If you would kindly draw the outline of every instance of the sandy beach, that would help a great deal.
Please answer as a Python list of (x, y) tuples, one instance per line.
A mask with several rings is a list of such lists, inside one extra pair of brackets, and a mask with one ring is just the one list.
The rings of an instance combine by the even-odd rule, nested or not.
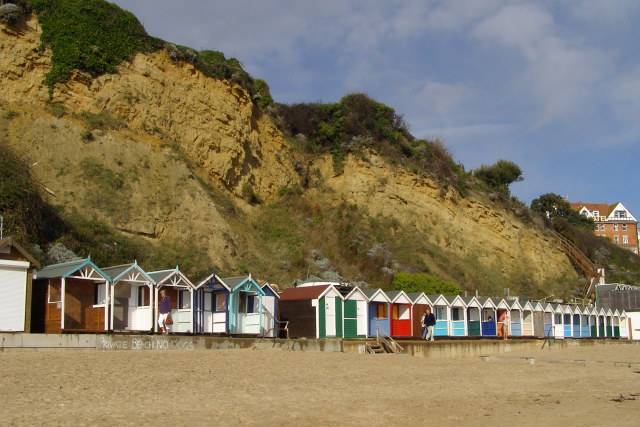
[[(240, 424), (255, 425), (486, 425), (490, 424), (547, 425), (637, 425), (640, 414), (640, 345), (610, 345), (604, 346), (537, 349), (494, 355), (486, 362), (477, 357), (440, 360), (394, 355), (372, 355), (264, 350), (88, 351), (0, 352), (0, 374), (2, 378), (0, 416), (3, 425), (53, 424), (58, 425), (236, 425)], [(522, 357), (535, 357), (533, 365)]]

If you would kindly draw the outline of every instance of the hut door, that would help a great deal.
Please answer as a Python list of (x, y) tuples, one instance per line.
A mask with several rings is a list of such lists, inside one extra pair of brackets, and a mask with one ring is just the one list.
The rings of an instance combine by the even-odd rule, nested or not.
[(367, 336), (367, 302), (358, 300), (357, 303), (357, 334), (360, 336)]
[(324, 298), (325, 304), (326, 333), (326, 337), (336, 337), (336, 315), (335, 296), (327, 296)]

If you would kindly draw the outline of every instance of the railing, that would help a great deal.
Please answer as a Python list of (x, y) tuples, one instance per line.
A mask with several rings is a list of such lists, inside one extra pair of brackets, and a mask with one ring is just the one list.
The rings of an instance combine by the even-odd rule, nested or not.
[(588, 296), (591, 292), (593, 285), (593, 281), (599, 277), (598, 269), (589, 259), (585, 254), (581, 251), (568, 239), (555, 231), (555, 234), (559, 240), (562, 247), (565, 253), (576, 267), (580, 269), (586, 275), (587, 283), (583, 291), (583, 295)]
[[(276, 339), (278, 336), (277, 331), (285, 331), (286, 339), (287, 341), (291, 341), (289, 333), (288, 326), (289, 321), (278, 321), (274, 321), (278, 324), (284, 324), (284, 327), (276, 327), (268, 329), (260, 338), (260, 340), (254, 345), (253, 350), (255, 350), (262, 342), (266, 338), (273, 338), (274, 345)], [(273, 337), (266, 337), (270, 332), (274, 332)]]
[(404, 352), (404, 348), (398, 344), (394, 339), (387, 335), (386, 338), (381, 332), (379, 326), (376, 326), (376, 337), (377, 341), (383, 345), (387, 351), (393, 353), (398, 354)]

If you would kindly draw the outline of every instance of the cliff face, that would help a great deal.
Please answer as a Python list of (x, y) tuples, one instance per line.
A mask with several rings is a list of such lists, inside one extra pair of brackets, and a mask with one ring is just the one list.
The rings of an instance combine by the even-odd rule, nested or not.
[[(301, 171), (323, 185), (310, 188), (301, 196), (335, 206), (344, 201), (357, 206), (369, 215), (394, 218), (401, 227), (410, 227), (431, 244), (463, 259), (472, 259), (506, 277), (515, 271), (528, 271), (532, 279), (541, 283), (560, 276), (577, 277), (556, 242), (504, 210), (496, 210), (479, 197), (462, 198), (453, 191), (446, 192), (431, 181), (391, 167), (373, 153), (366, 161), (352, 157), (346, 159), (344, 172), (335, 176), (330, 157), (306, 159), (294, 150), (268, 116), (260, 113), (242, 87), (206, 77), (190, 65), (173, 63), (164, 51), (138, 56), (130, 63), (123, 63), (118, 74), (101, 76), (95, 79), (77, 73), (68, 84), (57, 85), (51, 96), (42, 81), (51, 64), (50, 53), (38, 51), (40, 29), (34, 18), (19, 33), (0, 27), (0, 104), (4, 112), (13, 111), (12, 117), (2, 119), (6, 142), (33, 165), (33, 174), (51, 193), (45, 193), (51, 203), (94, 217), (125, 234), (141, 236), (158, 244), (178, 241), (206, 254), (213, 265), (235, 270), (240, 255), (250, 253), (259, 258), (261, 242), (255, 240), (246, 224), (259, 220), (264, 206), (277, 199), (280, 188), (302, 186)], [(97, 129), (85, 120), (88, 113), (119, 117), (117, 124)], [(262, 206), (253, 206), (244, 201), (249, 191), (265, 202)], [(446, 266), (432, 268), (447, 277)]]

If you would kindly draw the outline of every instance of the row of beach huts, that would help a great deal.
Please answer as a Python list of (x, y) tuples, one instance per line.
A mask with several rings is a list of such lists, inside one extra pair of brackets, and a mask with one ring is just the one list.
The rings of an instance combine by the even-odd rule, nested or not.
[(291, 338), (341, 338), (350, 339), (375, 337), (379, 334), (396, 338), (422, 338), (421, 318), (428, 306), (438, 319), (434, 329), (436, 337), (500, 337), (506, 321), (510, 337), (590, 338), (597, 337), (629, 338), (628, 318), (624, 311), (540, 301), (525, 301), (520, 299), (435, 295), (366, 289), (339, 283), (313, 282), (280, 291), (276, 285), (254, 279), (250, 274), (242, 277), (222, 278), (215, 273), (193, 283), (179, 268), (147, 272), (136, 263), (100, 268), (89, 258), (39, 268), (34, 259), (29, 265), (28, 254), (20, 258), (21, 247), (14, 243), (19, 255), (0, 260), (0, 331), (47, 333), (76, 332), (158, 332), (159, 290), (164, 289), (171, 298), (173, 325), (169, 326), (172, 333), (247, 335), (271, 337), (281, 335), (285, 326)]

